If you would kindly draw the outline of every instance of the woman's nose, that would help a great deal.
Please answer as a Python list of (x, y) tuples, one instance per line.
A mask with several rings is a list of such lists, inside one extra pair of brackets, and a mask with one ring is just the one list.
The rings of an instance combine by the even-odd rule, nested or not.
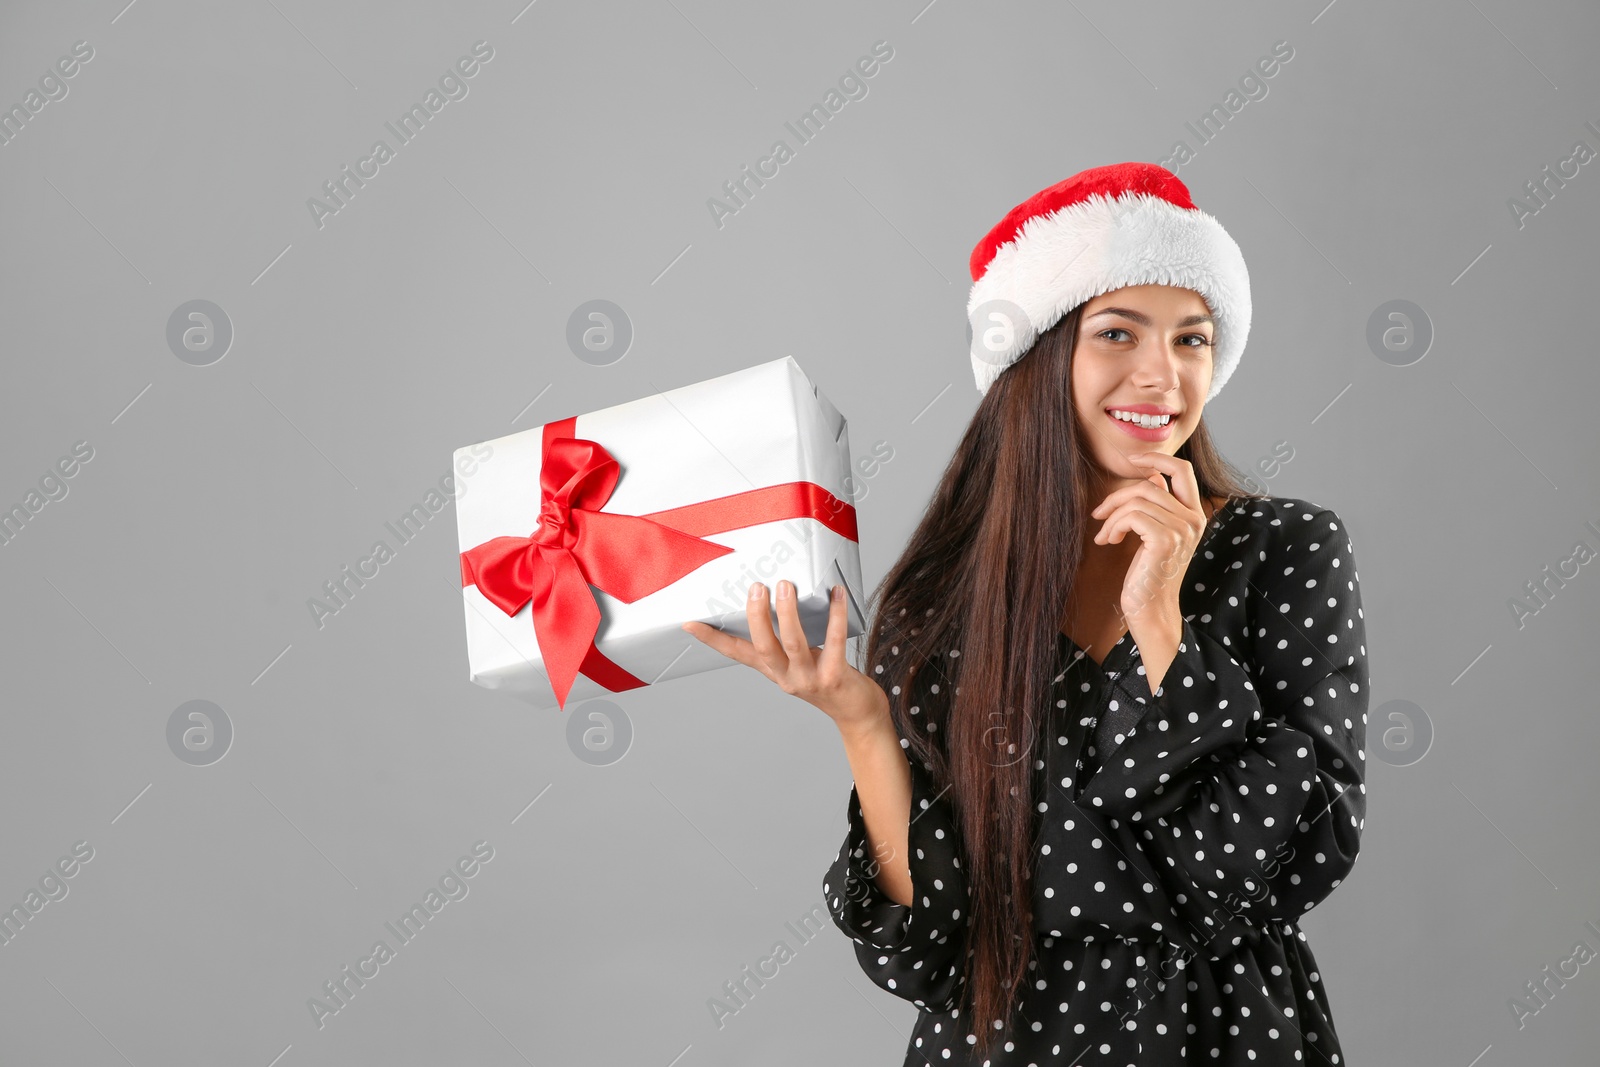
[(1177, 368), (1174, 357), (1163, 351), (1155, 351), (1144, 349), (1135, 353), (1135, 363), (1132, 376), (1135, 381), (1161, 387), (1169, 388), (1176, 383), (1178, 376)]

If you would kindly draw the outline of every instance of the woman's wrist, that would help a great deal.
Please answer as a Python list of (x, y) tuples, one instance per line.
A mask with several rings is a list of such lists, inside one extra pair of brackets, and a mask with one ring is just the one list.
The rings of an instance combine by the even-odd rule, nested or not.
[(1130, 630), (1139, 649), (1141, 662), (1145, 668), (1146, 678), (1152, 694), (1159, 688), (1176, 656), (1181, 643), (1184, 618), (1179, 608), (1163, 604), (1152, 606), (1146, 617), (1138, 620), (1137, 625), (1130, 624)]
[(870, 740), (886, 731), (898, 739), (894, 726), (887, 695), (874, 684), (864, 703), (856, 709), (836, 715), (833, 720), (847, 747), (864, 740)]

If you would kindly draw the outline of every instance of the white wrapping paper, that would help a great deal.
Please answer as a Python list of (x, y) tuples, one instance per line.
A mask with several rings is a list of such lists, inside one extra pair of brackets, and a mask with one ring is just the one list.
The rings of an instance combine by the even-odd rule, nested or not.
[[(622, 469), (604, 513), (642, 515), (790, 482), (811, 481), (851, 507), (850, 453), (845, 420), (789, 356), (774, 361), (576, 417), (573, 436), (599, 442)], [(825, 634), (831, 585), (844, 585), (850, 637), (865, 632), (858, 544), (814, 518), (794, 518), (697, 536), (734, 549), (630, 604), (589, 586), (602, 617), (594, 646), (618, 665), (648, 684), (737, 664), (681, 630), (683, 621), (699, 620), (749, 639), (745, 602), (749, 585), (758, 579), (772, 589), (784, 578), (797, 587), (799, 614), (810, 646), (820, 645)], [(475, 463), (470, 492), (457, 499), (459, 545), (463, 552), (499, 536), (528, 537), (540, 520), (543, 426), (456, 451), (457, 470)], [(470, 680), (546, 709), (559, 706), (544, 668), (529, 605), (510, 617), (471, 584), (463, 588)], [(580, 672), (567, 698), (567, 705), (613, 692)]]

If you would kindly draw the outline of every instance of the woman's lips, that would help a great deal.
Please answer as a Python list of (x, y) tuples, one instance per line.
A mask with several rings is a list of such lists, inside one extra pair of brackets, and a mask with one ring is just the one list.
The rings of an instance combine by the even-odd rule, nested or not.
[(1142, 441), (1155, 442), (1163, 441), (1171, 436), (1176, 420), (1176, 416), (1171, 417), (1165, 426), (1149, 429), (1118, 418), (1107, 411), (1105, 416), (1122, 431)]

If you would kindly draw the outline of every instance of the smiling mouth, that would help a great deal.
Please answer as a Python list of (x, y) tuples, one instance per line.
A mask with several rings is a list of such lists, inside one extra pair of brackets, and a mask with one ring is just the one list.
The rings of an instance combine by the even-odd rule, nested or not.
[(1124, 412), (1120, 409), (1106, 408), (1107, 416), (1129, 426), (1147, 430), (1163, 429), (1171, 425), (1179, 417), (1176, 413), (1161, 415), (1148, 415), (1130, 412)]

